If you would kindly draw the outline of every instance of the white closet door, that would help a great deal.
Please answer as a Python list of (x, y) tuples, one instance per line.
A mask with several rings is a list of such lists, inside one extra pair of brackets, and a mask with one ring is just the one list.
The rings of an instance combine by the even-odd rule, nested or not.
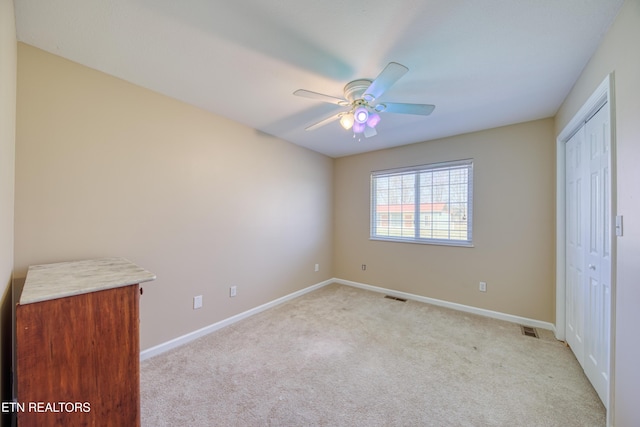
[(585, 279), (584, 269), (585, 265), (585, 243), (584, 220), (588, 207), (588, 199), (585, 195), (586, 155), (584, 140), (585, 130), (583, 126), (566, 144), (566, 265), (566, 339), (580, 364), (584, 367), (584, 343)]
[(585, 328), (585, 351), (584, 370), (604, 403), (608, 407), (610, 334), (611, 302), (611, 259), (610, 176), (610, 150), (609, 107), (607, 103), (585, 124), (589, 161), (588, 165), (589, 177), (589, 203), (588, 242), (586, 254), (586, 278), (587, 282)]
[(610, 139), (609, 106), (607, 102), (566, 144), (566, 324), (566, 340), (607, 409), (609, 394), (611, 295), (611, 216)]

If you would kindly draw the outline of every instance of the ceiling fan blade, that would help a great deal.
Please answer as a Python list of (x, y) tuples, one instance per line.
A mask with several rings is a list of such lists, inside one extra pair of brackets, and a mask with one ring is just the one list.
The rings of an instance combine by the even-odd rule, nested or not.
[(376, 105), (375, 110), (379, 112), (385, 112), (403, 114), (407, 114), (422, 115), (426, 116), (431, 114), (435, 108), (435, 105), (425, 104), (392, 103), (385, 102), (380, 104)]
[(300, 89), (292, 93), (297, 96), (308, 98), (338, 105), (345, 106), (349, 105), (349, 102), (344, 99), (339, 98), (314, 92), (306, 90)]
[(367, 138), (377, 135), (377, 132), (375, 128), (368, 126), (366, 126), (364, 132), (364, 136)]
[(400, 78), (410, 70), (406, 67), (396, 62), (390, 62), (370, 85), (364, 93), (363, 98), (369, 102), (370, 102), (378, 98)]
[(314, 130), (320, 127), (337, 120), (344, 114), (344, 112), (340, 112), (336, 114), (335, 114), (324, 119), (312, 125), (309, 126), (304, 130), (309, 131)]

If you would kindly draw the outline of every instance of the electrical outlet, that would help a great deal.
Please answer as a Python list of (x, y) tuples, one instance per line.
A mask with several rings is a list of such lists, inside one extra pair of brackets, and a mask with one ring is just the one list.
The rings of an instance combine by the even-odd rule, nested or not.
[(319, 264), (315, 264), (315, 272), (318, 272), (320, 267)]
[(230, 287), (229, 296), (231, 297), (235, 297), (237, 294), (237, 288), (236, 286), (232, 286)]
[(203, 299), (202, 295), (198, 295), (200, 296), (195, 296), (193, 300), (193, 308), (196, 309), (202, 308), (203, 304)]
[(487, 286), (486, 282), (480, 282), (479, 285), (479, 291), (484, 292), (488, 291), (487, 290)]
[(362, 264), (361, 268), (364, 272), (365, 271), (367, 267), (366, 264)]

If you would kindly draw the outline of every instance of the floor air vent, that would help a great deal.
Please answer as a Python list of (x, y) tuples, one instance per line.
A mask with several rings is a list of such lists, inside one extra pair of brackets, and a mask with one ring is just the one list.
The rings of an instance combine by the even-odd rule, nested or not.
[(521, 327), (523, 335), (532, 337), (536, 338), (540, 338), (538, 336), (537, 330), (535, 328), (521, 325)]
[(406, 299), (393, 296), (389, 295), (385, 295), (385, 298), (394, 300), (402, 302), (406, 302), (407, 301)]

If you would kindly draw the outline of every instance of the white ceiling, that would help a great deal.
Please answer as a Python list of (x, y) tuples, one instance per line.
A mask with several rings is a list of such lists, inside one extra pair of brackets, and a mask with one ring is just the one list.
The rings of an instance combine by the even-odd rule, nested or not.
[[(288, 0), (15, 0), (18, 40), (247, 125), (260, 131), (334, 157), (406, 144), (553, 116), (612, 22), (624, 0), (332, 0), (312, 1)], [(305, 89), (342, 98), (344, 84), (358, 78), (374, 79), (389, 61), (399, 62), (411, 70), (381, 97), (382, 101), (436, 104), (436, 110), (428, 117), (383, 113), (377, 136), (357, 141), (335, 121), (312, 132), (304, 128), (342, 109), (338, 106), (291, 95), (297, 89)]]

